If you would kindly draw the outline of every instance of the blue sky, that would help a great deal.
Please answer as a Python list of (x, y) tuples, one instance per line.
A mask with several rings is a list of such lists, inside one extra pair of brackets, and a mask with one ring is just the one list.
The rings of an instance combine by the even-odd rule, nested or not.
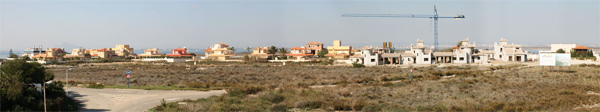
[(553, 43), (572, 43), (593, 46), (600, 46), (600, 2), (594, 0), (574, 1), (560, 1), (480, 0), (456, 1), (452, 0), (430, 1), (332, 1), (326, 0), (304, 1), (131, 1), (43, 1), (1, 0), (0, 5), (0, 50), (16, 49), (21, 50), (34, 45), (42, 45), (46, 47), (60, 47), (107, 48), (119, 44), (128, 44), (135, 48), (161, 48), (165, 49), (181, 47), (196, 48), (206, 48), (213, 43), (226, 43), (239, 48), (274, 45), (287, 47), (302, 46), (311, 41), (319, 41), (331, 46), (334, 40), (342, 40), (342, 44), (360, 47), (367, 45), (379, 45), (385, 41), (391, 41), (397, 46), (407, 46), (419, 39), (425, 40), (425, 44), (433, 45), (433, 21), (429, 19), (387, 18), (348, 18), (339, 16), (346, 13), (401, 14), (433, 14), (433, 5), (437, 5), (439, 16), (454, 16), (461, 14), (467, 17), (461, 20), (439, 19), (439, 35), (440, 45), (453, 45), (466, 37), (478, 44), (492, 44), (502, 37), (508, 39), (510, 43), (533, 45), (545, 45)]

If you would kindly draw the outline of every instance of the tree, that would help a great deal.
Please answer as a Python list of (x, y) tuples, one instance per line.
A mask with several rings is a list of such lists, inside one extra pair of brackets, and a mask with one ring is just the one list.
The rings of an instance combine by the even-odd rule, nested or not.
[[(42, 93), (38, 92), (32, 84), (37, 83), (43, 84), (45, 81), (53, 80), (54, 76), (46, 71), (44, 67), (38, 63), (27, 63), (26, 60), (20, 59), (6, 61), (0, 68), (0, 77), (1, 97), (2, 107), (0, 111), (43, 111), (43, 97)], [(74, 111), (78, 109), (78, 104), (72, 99), (66, 96), (61, 83), (52, 83), (47, 86), (46, 92), (48, 104), (48, 109), (52, 111)]]
[(329, 53), (328, 52), (327, 50), (320, 50), (318, 54), (316, 55), (320, 58), (326, 57), (324, 56)]
[(272, 46), (268, 49), (268, 53), (271, 54), (272, 54), (272, 60), (275, 56), (275, 52), (276, 54), (278, 50), (276, 46)]
[(12, 49), (10, 49), (9, 52), (9, 57), (7, 58), (18, 58), (18, 56), (17, 55), (13, 53)]
[(247, 52), (250, 52), (251, 48), (249, 47), (246, 48)]
[(457, 47), (460, 47), (462, 45), (462, 41), (460, 41), (457, 43)]
[(555, 52), (558, 53), (564, 53), (566, 52), (562, 49), (559, 49)]
[(190, 55), (195, 56), (197, 55), (194, 53), (190, 53)]
[(229, 49), (233, 51), (234, 53), (236, 51), (235, 47), (230, 47)]
[(279, 49), (279, 53), (284, 57), (286, 57), (287, 52), (288, 53), (286, 48), (283, 47)]

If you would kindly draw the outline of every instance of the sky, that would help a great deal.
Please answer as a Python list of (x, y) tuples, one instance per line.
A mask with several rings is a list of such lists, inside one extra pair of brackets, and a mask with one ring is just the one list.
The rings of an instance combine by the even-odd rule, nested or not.
[(327, 46), (333, 45), (333, 40), (342, 40), (342, 45), (350, 45), (358, 48), (368, 45), (381, 46), (382, 42), (392, 42), (397, 47), (408, 46), (419, 39), (424, 40), (427, 45), (433, 45), (433, 20), (424, 18), (359, 18), (341, 17), (342, 14), (351, 13), (382, 14), (433, 14), (433, 6), (436, 5), (440, 16), (449, 16), (464, 15), (465, 19), (439, 19), (439, 45), (455, 45), (459, 41), (467, 38), (479, 45), (492, 45), (503, 37), (510, 43), (535, 46), (544, 46), (557, 43), (571, 43), (592, 46), (600, 46), (600, 2), (596, 0), (545, 0), (541, 1), (523, 0), (474, 0), (396, 1), (392, 0), (382, 1), (311, 0), (307, 1), (276, 0), (262, 1), (196, 1), (192, 0), (180, 1), (162, 1), (112, 0), (104, 1), (70, 0), (52, 1), (0, 0), (0, 51), (5, 51), (10, 49), (23, 50), (34, 45), (46, 47), (73, 48), (112, 48), (118, 44), (127, 44), (137, 49), (155, 48), (168, 49), (182, 47), (204, 49), (215, 43), (226, 43), (239, 49), (248, 47), (267, 46), (291, 47), (302, 46), (311, 41), (323, 42)]

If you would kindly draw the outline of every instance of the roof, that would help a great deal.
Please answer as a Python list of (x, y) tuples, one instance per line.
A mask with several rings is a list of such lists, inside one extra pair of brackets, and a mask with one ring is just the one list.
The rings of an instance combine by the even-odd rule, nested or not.
[(305, 50), (305, 48), (297, 47), (293, 47), (295, 48), (291, 48), (290, 50)]
[(327, 54), (324, 56), (349, 56), (349, 54)]
[(144, 51), (159, 51), (158, 48), (154, 48), (152, 49), (147, 49)]
[(364, 58), (364, 56), (360, 54), (356, 53), (358, 54), (353, 54), (355, 55), (349, 57), (353, 58)]
[(227, 48), (219, 48), (215, 49), (211, 49), (214, 51), (226, 51), (230, 49)]
[(314, 54), (287, 54), (287, 56), (311, 56)]
[(318, 44), (322, 45), (324, 43), (318, 42), (313, 41), (306, 44)]
[(222, 43), (217, 43), (224, 47), (228, 47), (229, 45)]
[(414, 53), (402, 53), (401, 56), (406, 57), (416, 57), (416, 54)]
[(579, 46), (578, 46), (572, 49), (591, 49), (582, 45), (581, 45)]
[(503, 38), (502, 39), (501, 37), (500, 42), (507, 42), (507, 40)]
[(270, 48), (266, 47), (258, 47), (254, 49), (252, 50), (268, 50)]
[(515, 44), (511, 44), (507, 45), (504, 45), (504, 47), (521, 47), (521, 45)]
[(177, 49), (173, 49), (173, 51), (187, 51), (187, 48), (175, 48)]
[(107, 48), (102, 48), (104, 49), (99, 49), (96, 51), (111, 51)]
[(203, 52), (212, 52), (213, 51), (212, 48), (208, 48)]
[(424, 43), (424, 41), (422, 40), (417, 40), (417, 43)]
[(451, 49), (460, 49), (458, 48), (460, 47), (456, 46)]
[(453, 52), (434, 52), (433, 55), (436, 56), (453, 56)]
[(469, 42), (469, 39), (467, 38), (463, 40), (461, 41), (463, 42)]
[(367, 50), (372, 49), (372, 48), (368, 46), (365, 46), (359, 49), (363, 50)]
[(392, 57), (400, 57), (401, 55), (401, 53), (383, 53), (381, 56), (385, 58)]

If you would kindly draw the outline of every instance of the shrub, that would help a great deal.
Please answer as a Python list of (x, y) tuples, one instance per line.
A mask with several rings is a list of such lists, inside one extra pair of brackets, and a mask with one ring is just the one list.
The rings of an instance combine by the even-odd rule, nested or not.
[(263, 100), (268, 101), (275, 104), (279, 103), (285, 100), (285, 96), (281, 95), (282, 94), (274, 93), (271, 92), (260, 96), (259, 98)]
[(361, 110), (361, 112), (376, 112), (383, 111), (380, 109), (382, 108), (377, 105), (366, 105), (368, 106), (364, 106)]
[(296, 102), (295, 106), (296, 108), (300, 108), (313, 109), (320, 108), (323, 103), (322, 101), (317, 101), (307, 100), (303, 100), (305, 101), (300, 101)]
[(207, 86), (207, 84), (200, 82), (187, 82), (184, 84), (191, 88), (206, 88)]
[(272, 105), (269, 109), (270, 111), (277, 112), (283, 112), (287, 111), (287, 107), (288, 109), (287, 105), (283, 104), (274, 104), (276, 105)]
[(357, 68), (363, 68), (366, 66), (363, 64), (359, 64), (355, 62), (351, 64), (354, 66), (352, 67)]
[(99, 83), (93, 82), (88, 82), (87, 88), (91, 88), (100, 89), (104, 88), (104, 85)]
[(246, 95), (242, 90), (243, 89), (235, 88), (229, 88), (231, 89), (226, 89), (227, 93), (227, 96), (234, 97), (242, 97)]

